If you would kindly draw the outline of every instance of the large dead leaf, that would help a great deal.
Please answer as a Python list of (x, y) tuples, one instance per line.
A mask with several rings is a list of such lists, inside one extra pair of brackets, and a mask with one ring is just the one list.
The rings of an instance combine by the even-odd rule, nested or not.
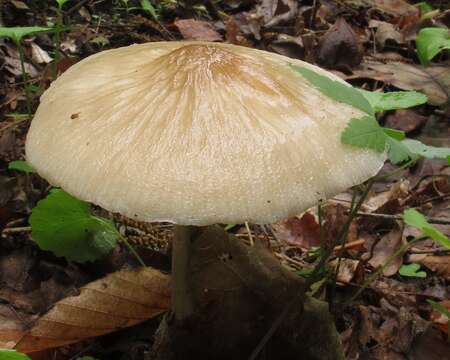
[(373, 255), (369, 261), (369, 264), (375, 268), (385, 266), (382, 273), (386, 276), (390, 276), (395, 275), (403, 262), (402, 256), (397, 257), (388, 263), (389, 260), (394, 253), (403, 245), (402, 243), (403, 239), (402, 235), (403, 229), (398, 226), (382, 237), (374, 246), (372, 250)]
[(365, 78), (374, 79), (389, 84), (393, 85), (398, 88), (404, 90), (415, 90), (423, 93), (428, 96), (429, 103), (433, 105), (440, 105), (444, 104), (450, 100), (450, 67), (445, 65), (434, 65), (426, 67), (400, 62), (394, 62), (384, 63), (372, 60), (367, 60), (362, 63), (358, 69), (354, 70), (352, 75), (346, 77), (346, 79)]
[(80, 341), (84, 339), (94, 337), (136, 324), (155, 316), (169, 309), (170, 297), (169, 277), (152, 268), (145, 268), (135, 271), (125, 270), (110, 274), (103, 278), (87, 284), (81, 288), (79, 295), (66, 297), (55, 304), (52, 309), (31, 324), (14, 319), (5, 326), (5, 315), (0, 312), (0, 347), (13, 348), (26, 353), (40, 351), (46, 349)]
[(419, 16), (419, 10), (415, 7), (404, 0), (344, 0), (345, 3), (353, 4), (359, 6), (364, 6), (378, 9), (390, 15), (397, 16)]
[(214, 28), (211, 24), (205, 21), (201, 21), (193, 19), (183, 19), (181, 20), (176, 20), (174, 23), (180, 32), (184, 39), (188, 40), (192, 40), (215, 41), (221, 41), (222, 37)]

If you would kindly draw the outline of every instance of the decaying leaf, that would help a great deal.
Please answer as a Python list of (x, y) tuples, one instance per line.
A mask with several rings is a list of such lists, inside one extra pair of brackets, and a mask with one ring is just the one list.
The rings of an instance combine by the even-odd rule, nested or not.
[(410, 132), (418, 129), (424, 125), (428, 118), (419, 114), (415, 111), (408, 109), (401, 109), (395, 111), (395, 113), (388, 115), (386, 121), (385, 126), (391, 128), (407, 132)]
[(448, 255), (443, 256), (429, 255), (418, 254), (414, 254), (409, 256), (409, 261), (419, 263), (425, 266), (437, 274), (442, 276), (448, 280), (450, 280), (450, 256)]
[(386, 276), (391, 276), (397, 273), (398, 270), (402, 264), (403, 260), (401, 255), (392, 260), (388, 263), (393, 254), (402, 246), (402, 235), (403, 229), (399, 226), (398, 226), (385, 235), (377, 242), (372, 250), (373, 255), (369, 261), (369, 264), (375, 268), (377, 268), (381, 266), (385, 266), (382, 273)]
[(339, 268), (337, 274), (336, 281), (345, 284), (352, 282), (357, 283), (361, 283), (364, 277), (364, 270), (362, 265), (359, 260), (346, 258), (342, 258), (340, 262), (339, 259), (335, 259), (329, 263), (330, 268), (335, 272), (339, 264)]
[(376, 29), (375, 40), (378, 46), (382, 49), (385, 47), (387, 41), (392, 41), (398, 44), (404, 43), (404, 38), (402, 34), (396, 29), (393, 24), (387, 22), (375, 20), (370, 20), (369, 24), (369, 28)]
[(314, 246), (320, 246), (320, 228), (314, 216), (310, 212), (306, 212), (301, 216), (293, 217), (272, 226), (279, 240), (283, 240), (290, 244), (302, 247), (308, 249)]
[(221, 35), (217, 32), (211, 24), (207, 22), (193, 19), (182, 19), (174, 21), (174, 23), (182, 35), (184, 39), (188, 40), (192, 40), (215, 41), (221, 41), (222, 39)]
[(449, 101), (450, 85), (450, 67), (445, 65), (434, 65), (426, 68), (416, 65), (399, 62), (394, 62), (384, 63), (371, 60), (367, 60), (362, 63), (359, 68), (354, 70), (352, 75), (346, 77), (346, 79), (365, 78), (375, 79), (394, 86), (403, 90), (415, 90), (424, 93), (428, 98), (430, 104), (435, 105), (442, 105)]
[(419, 16), (419, 11), (417, 7), (415, 7), (404, 0), (359, 0), (364, 4), (378, 9), (388, 14), (395, 16)]
[(335, 66), (348, 66), (353, 67), (359, 64), (362, 59), (362, 51), (357, 36), (350, 25), (343, 18), (339, 18), (326, 34), (325, 34), (321, 40), (319, 49), (317, 55), (317, 60), (319, 64), (330, 67)]
[(34, 352), (75, 342), (94, 337), (136, 324), (155, 316), (169, 309), (170, 295), (169, 276), (149, 267), (137, 270), (124, 270), (110, 274), (103, 278), (89, 283), (81, 288), (79, 295), (66, 297), (55, 304), (52, 309), (30, 324), (24, 321), (19, 328), (17, 322), (10, 323), (10, 328), (0, 326), (0, 345), (9, 348), (14, 348), (23, 352)]

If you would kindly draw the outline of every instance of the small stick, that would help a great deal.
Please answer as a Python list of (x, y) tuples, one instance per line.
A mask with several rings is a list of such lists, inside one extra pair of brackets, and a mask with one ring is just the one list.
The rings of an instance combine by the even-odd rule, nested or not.
[(254, 241), (253, 236), (250, 229), (248, 222), (245, 222), (245, 226), (248, 233), (249, 238), (250, 246), (254, 246)]

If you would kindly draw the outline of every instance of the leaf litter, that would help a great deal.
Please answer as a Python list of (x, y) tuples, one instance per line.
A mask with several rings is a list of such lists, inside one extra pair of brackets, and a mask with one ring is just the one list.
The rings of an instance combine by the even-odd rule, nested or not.
[[(325, 1), (311, 2), (240, 0), (188, 9), (177, 3), (157, 8), (157, 21), (143, 10), (107, 9), (100, 4), (90, 3), (79, 8), (68, 2), (65, 9), (75, 27), (63, 36), (62, 61), (57, 68), (60, 74), (79, 59), (107, 48), (128, 45), (135, 42), (170, 40), (181, 36), (186, 39), (222, 41), (274, 51), (292, 57), (319, 63), (333, 69), (345, 79), (371, 92), (409, 90), (420, 92), (427, 96), (429, 103), (404, 110), (381, 109), (376, 122), (416, 137), (427, 136), (429, 146), (444, 132), (448, 136), (449, 73), (448, 56), (438, 54), (427, 68), (422, 67), (413, 51), (415, 34), (423, 25), (419, 8), (404, 0), (356, 0), (343, 4)], [(353, 189), (322, 204), (321, 217), (317, 208), (276, 224), (264, 226), (250, 226), (252, 237), (265, 244), (287, 268), (306, 276), (320, 258), (320, 243), (333, 253), (324, 271), (328, 279), (337, 274), (336, 298), (340, 299), (362, 287), (370, 276), (383, 267), (381, 276), (367, 285), (361, 296), (335, 315), (349, 359), (444, 359), (449, 350), (445, 337), (448, 319), (424, 300), (429, 299), (448, 307), (449, 253), (444, 244), (426, 240), (418, 242), (386, 264), (401, 244), (424, 233), (422, 229), (401, 223), (405, 207), (414, 206), (439, 233), (430, 234), (442, 239), (450, 235), (448, 162), (426, 159), (401, 172), (399, 176), (376, 182), (356, 218), (349, 225), (345, 237), (340, 236), (347, 223), (352, 195), (361, 189)], [(134, 261), (120, 241), (108, 255), (92, 264), (75, 264), (41, 250), (31, 241), (28, 218), (37, 201), (46, 196), (49, 186), (33, 173), (22, 173), (20, 168), (9, 168), (10, 161), (23, 160), (23, 144), (29, 120), (17, 121), (25, 106), (18, 52), (12, 42), (0, 40), (0, 222), (1, 229), (0, 256), (0, 348), (40, 349), (82, 339), (82, 335), (69, 329), (65, 338), (58, 334), (52, 344), (39, 337), (44, 334), (46, 321), (59, 321), (67, 326), (81, 320), (66, 309), (75, 304), (80, 307), (108, 305), (108, 291), (114, 291), (114, 274), (136, 273)], [(94, 208), (92, 216), (104, 216), (114, 219), (120, 233), (133, 243), (147, 263), (161, 269), (168, 269), (172, 227), (168, 224), (144, 224)], [(26, 58), (25, 69), (35, 84), (45, 88), (51, 83), (50, 57), (53, 53), (51, 33), (31, 36), (24, 44)], [(150, 307), (132, 306), (117, 303), (118, 308), (108, 308), (104, 317), (94, 322), (104, 330), (84, 334), (95, 336), (125, 325), (113, 315), (142, 310), (141, 314), (133, 313), (131, 318), (143, 320), (168, 307), (168, 277), (157, 272), (157, 278), (162, 290)], [(1, 10), (6, 26), (32, 26), (44, 23), (45, 11), (53, 17), (52, 9), (40, 10), (11, 1)], [(405, 277), (397, 270), (417, 263), (426, 278)], [(248, 230), (238, 224), (232, 230), (244, 244), (249, 240)], [(370, 113), (365, 102), (351, 92), (350, 101)], [(437, 153), (435, 148), (422, 148), (412, 141), (410, 151)], [(100, 285), (101, 298), (89, 297), (87, 288)], [(142, 304), (144, 289), (125, 293), (138, 296), (132, 301)], [(427, 20), (442, 26), (444, 17), (438, 15)], [(325, 296), (333, 293), (329, 282), (319, 293)], [(375, 130), (385, 142), (387, 135), (373, 124)], [(384, 151), (382, 139), (372, 146)], [(24, 11), (34, 16), (19, 18), (17, 14)], [(32, 95), (36, 107), (40, 91)], [(86, 324), (93, 320), (88, 310)], [(140, 1), (128, 1), (138, 8)], [(204, 281), (214, 281), (218, 276), (212, 276)]]

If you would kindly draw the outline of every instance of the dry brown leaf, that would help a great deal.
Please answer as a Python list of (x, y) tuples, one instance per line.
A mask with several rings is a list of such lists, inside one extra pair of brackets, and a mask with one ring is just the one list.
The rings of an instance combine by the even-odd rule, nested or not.
[(419, 16), (419, 10), (415, 7), (404, 0), (360, 0), (361, 3), (366, 5), (370, 7), (373, 7), (393, 16)]
[(103, 278), (87, 284), (80, 289), (80, 294), (76, 296), (69, 296), (57, 302), (50, 311), (40, 317), (32, 324), (11, 322), (10, 327), (0, 327), (0, 346), (8, 348), (13, 348), (22, 352), (34, 352), (75, 342), (94, 337), (136, 324), (155, 316), (167, 310), (170, 302), (170, 290), (169, 277), (152, 268), (146, 268), (137, 270), (124, 270), (110, 274)]
[(278, 239), (294, 245), (308, 249), (314, 246), (320, 246), (320, 226), (316, 221), (315, 216), (308, 212), (306, 212), (301, 216), (293, 217), (273, 225), (274, 230)]
[(427, 255), (418, 254), (414, 254), (409, 256), (409, 261), (412, 262), (419, 263), (425, 266), (437, 274), (442, 276), (448, 280), (450, 280), (450, 255), (443, 256)]
[(189, 40), (216, 41), (221, 41), (222, 37), (214, 28), (211, 24), (205, 21), (201, 21), (193, 19), (179, 19), (174, 22), (175, 26), (177, 27), (184, 39)]
[(317, 55), (317, 62), (322, 65), (330, 67), (335, 66), (348, 66), (353, 67), (359, 65), (362, 59), (362, 50), (356, 34), (350, 25), (346, 22), (344, 18), (338, 18), (334, 25), (330, 29), (322, 38), (320, 41), (320, 46)]
[(416, 130), (424, 125), (428, 118), (419, 114), (415, 111), (408, 109), (402, 109), (396, 111), (392, 114), (388, 115), (386, 121), (385, 126), (391, 128), (407, 132), (410, 132)]
[[(449, 327), (448, 328), (449, 319), (447, 316), (440, 312), (435, 309), (434, 308), (430, 316), (430, 320), (432, 321), (434, 325), (443, 331), (443, 332), (448, 333)], [(450, 311), (450, 300), (446, 299), (438, 303)]]
[(441, 105), (449, 101), (450, 87), (450, 66), (442, 65), (434, 65), (426, 67), (399, 62), (394, 62), (384, 63), (371, 60), (367, 60), (362, 63), (358, 69), (354, 70), (352, 75), (344, 77), (347, 79), (364, 78), (375, 79), (394, 86), (403, 90), (414, 90), (422, 92), (428, 96), (429, 103), (433, 105)]
[(393, 41), (398, 44), (404, 43), (404, 39), (402, 34), (397, 30), (395, 28), (393, 24), (387, 22), (375, 20), (370, 20), (369, 24), (369, 28), (373, 28), (376, 29), (375, 38), (377, 45), (382, 49), (384, 48), (387, 41), (389, 40)]
[(382, 272), (386, 276), (390, 276), (395, 275), (403, 262), (402, 256), (398, 256), (388, 264), (389, 258), (402, 246), (403, 238), (402, 236), (403, 230), (400, 226), (395, 226), (397, 227), (382, 237), (376, 244), (373, 249), (373, 255), (369, 262), (370, 265), (375, 268), (386, 265)]

